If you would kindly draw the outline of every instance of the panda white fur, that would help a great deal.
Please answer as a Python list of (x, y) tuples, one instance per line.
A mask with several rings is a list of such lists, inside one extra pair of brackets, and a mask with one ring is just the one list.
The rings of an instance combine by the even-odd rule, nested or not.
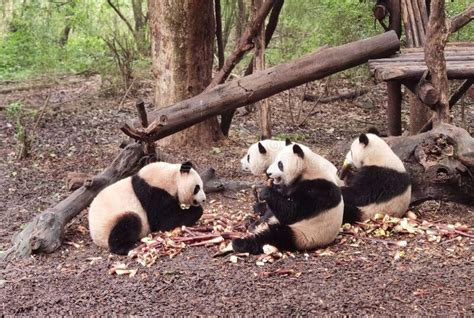
[(365, 220), (372, 217), (377, 213), (381, 213), (397, 217), (402, 217), (408, 209), (411, 198), (411, 182), (410, 177), (400, 159), (383, 139), (379, 137), (377, 130), (368, 130), (374, 133), (361, 134), (352, 144), (351, 148), (346, 157), (343, 169), (343, 173), (349, 166), (353, 166), (358, 169), (347, 182), (346, 186), (341, 187), (345, 205), (344, 218), (344, 223), (352, 223)]
[(286, 147), (278, 153), (274, 163), (267, 170), (267, 175), (274, 180), (276, 186), (266, 187), (260, 192), (260, 197), (266, 201), (274, 215), (267, 223), (263, 224), (256, 230), (255, 234), (248, 237), (233, 240), (232, 244), (234, 251), (257, 254), (262, 252), (262, 247), (266, 244), (272, 245), (281, 250), (287, 250), (291, 251), (312, 249), (325, 246), (333, 242), (339, 231), (342, 222), (344, 206), (341, 193), (337, 183), (336, 172), (328, 170), (328, 161), (322, 157), (314, 153), (307, 147), (297, 144), (293, 144)]
[(254, 175), (260, 175), (265, 174), (266, 170), (272, 163), (275, 159), (279, 151), (280, 151), (287, 145), (291, 144), (291, 140), (287, 139), (285, 141), (265, 139), (251, 145), (247, 151), (246, 155), (241, 159), (241, 166), (243, 171), (252, 173)]
[[(246, 155), (241, 160), (242, 171), (250, 172), (254, 175), (259, 175), (264, 174), (269, 167), (275, 160), (278, 154), (284, 147), (293, 144), (288, 137), (285, 141), (271, 140), (268, 139), (260, 141), (251, 145), (247, 151)], [(250, 225), (250, 229), (253, 230), (259, 225), (267, 221), (273, 215), (267, 204), (263, 202), (259, 202), (254, 205), (253, 210), (261, 217)], [(338, 185), (343, 185), (342, 181), (337, 176), (337, 168), (330, 162), (324, 158), (320, 157), (322, 161), (327, 161), (325, 166), (330, 174), (334, 174), (336, 176)]]
[[(90, 232), (93, 242), (99, 246), (107, 248), (113, 253), (125, 255), (135, 244), (141, 238), (155, 231), (166, 231), (182, 225), (192, 225), (200, 218), (203, 212), (201, 204), (205, 202), (206, 197), (203, 188), (203, 183), (198, 173), (193, 169), (190, 161), (182, 164), (174, 164), (162, 162), (156, 162), (144, 166), (136, 175), (125, 178), (103, 189), (91, 203), (88, 216)], [(190, 207), (187, 209), (182, 209), (183, 204)]]

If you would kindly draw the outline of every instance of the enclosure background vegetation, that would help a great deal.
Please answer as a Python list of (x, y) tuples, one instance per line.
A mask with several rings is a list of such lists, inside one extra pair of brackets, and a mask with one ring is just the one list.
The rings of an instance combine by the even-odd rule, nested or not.
[[(129, 62), (133, 70), (148, 70), (150, 63), (150, 57), (144, 54), (129, 28), (106, 1), (80, 0), (49, 1), (44, 0), (0, 0), (0, 80), (19, 80), (32, 77), (91, 72), (98, 72), (104, 75), (113, 76), (119, 74), (117, 55), (109, 45), (114, 42), (119, 49), (123, 47), (128, 50)], [(324, 45), (337, 45), (368, 37), (382, 32), (381, 27), (374, 22), (371, 12), (374, 1), (340, 0), (286, 0), (280, 16), (280, 21), (273, 39), (266, 53), (267, 65), (275, 65), (302, 56)], [(224, 34), (228, 34), (226, 41), (226, 54), (233, 49), (236, 37), (237, 0), (221, 0)], [(141, 3), (144, 17), (146, 14), (146, 0), (113, 0), (112, 2), (121, 12), (127, 20), (133, 23), (134, 17), (132, 2)], [(447, 1), (448, 17), (458, 13), (471, 4), (471, 0)], [(474, 40), (474, 26), (472, 23), (453, 36), (452, 40)], [(146, 29), (145, 42), (142, 47), (149, 47), (149, 37)], [(235, 71), (239, 75), (246, 63), (242, 63)], [(251, 1), (242, 1), (247, 6)]]

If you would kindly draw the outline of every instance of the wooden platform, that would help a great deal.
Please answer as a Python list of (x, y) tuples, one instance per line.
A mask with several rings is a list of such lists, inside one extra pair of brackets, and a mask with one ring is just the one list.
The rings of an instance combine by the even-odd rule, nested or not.
[[(424, 58), (423, 48), (410, 48), (400, 51), (402, 52), (392, 57), (372, 60), (368, 62), (370, 71), (377, 81), (402, 81), (408, 79), (419, 79), (427, 69)], [(445, 49), (445, 54), (448, 79), (465, 79), (474, 78), (474, 45), (466, 43), (458, 44), (454, 45), (448, 45)]]

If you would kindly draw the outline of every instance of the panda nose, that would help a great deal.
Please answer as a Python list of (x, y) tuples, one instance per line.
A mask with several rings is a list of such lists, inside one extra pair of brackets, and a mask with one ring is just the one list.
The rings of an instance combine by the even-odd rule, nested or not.
[(272, 173), (270, 172), (266, 172), (266, 176), (269, 178), (271, 178)]

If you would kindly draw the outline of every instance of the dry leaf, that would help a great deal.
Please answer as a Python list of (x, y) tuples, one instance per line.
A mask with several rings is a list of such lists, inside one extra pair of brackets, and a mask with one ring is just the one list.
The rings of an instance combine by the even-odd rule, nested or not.
[(412, 220), (416, 220), (417, 219), (417, 215), (413, 212), (412, 211), (408, 211), (406, 214), (406, 217)]
[(274, 254), (272, 253), (277, 253), (279, 250), (275, 247), (271, 245), (267, 244), (265, 245), (264, 245), (262, 249), (263, 249), (264, 254), (269, 255)]

